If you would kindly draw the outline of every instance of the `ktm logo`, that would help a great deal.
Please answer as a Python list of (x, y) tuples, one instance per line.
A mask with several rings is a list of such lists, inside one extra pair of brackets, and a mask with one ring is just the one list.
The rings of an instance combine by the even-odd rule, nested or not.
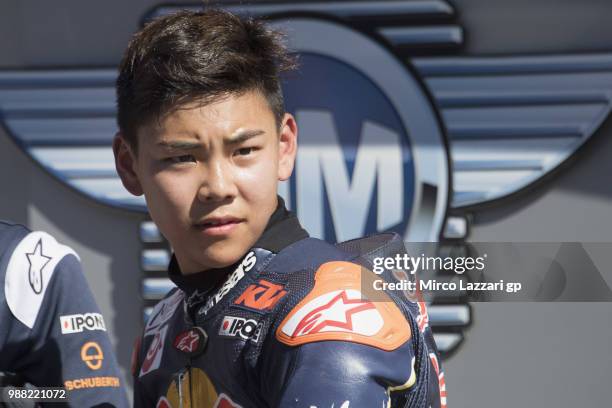
[(256, 284), (252, 284), (235, 300), (234, 304), (248, 308), (257, 311), (268, 311), (274, 308), (274, 306), (288, 293), (284, 289), (284, 285), (276, 284), (262, 279)]

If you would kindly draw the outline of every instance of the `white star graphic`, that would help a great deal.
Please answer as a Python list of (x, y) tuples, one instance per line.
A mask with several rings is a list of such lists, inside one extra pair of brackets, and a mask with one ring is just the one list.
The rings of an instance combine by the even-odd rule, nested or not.
[(41, 294), (43, 285), (42, 271), (49, 262), (50, 262), (51, 258), (43, 254), (42, 239), (40, 239), (31, 253), (26, 253), (27, 258), (30, 265), (29, 270), (29, 283), (33, 290), (37, 294)]

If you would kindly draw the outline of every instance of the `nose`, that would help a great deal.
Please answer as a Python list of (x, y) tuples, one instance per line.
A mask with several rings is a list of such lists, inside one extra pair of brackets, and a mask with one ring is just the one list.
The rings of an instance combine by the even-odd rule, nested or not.
[(210, 160), (206, 169), (203, 173), (202, 180), (198, 194), (198, 198), (203, 202), (218, 202), (233, 198), (237, 195), (237, 190), (231, 170), (222, 160)]

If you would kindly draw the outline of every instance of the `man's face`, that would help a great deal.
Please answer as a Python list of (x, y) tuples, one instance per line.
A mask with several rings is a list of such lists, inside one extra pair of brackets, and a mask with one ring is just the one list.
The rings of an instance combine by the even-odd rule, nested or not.
[(183, 273), (192, 273), (206, 269), (226, 266), (238, 261), (260, 236), (277, 204), (277, 184), (279, 180), (286, 180), (291, 174), (295, 157), (297, 128), (291, 115), (286, 114), (279, 130), (267, 101), (259, 92), (253, 91), (238, 95), (234, 95), (203, 106), (197, 103), (189, 104), (140, 129), (138, 133), (138, 151), (133, 153), (119, 134), (114, 144), (118, 170), (128, 190), (135, 194), (144, 193), (151, 216), (172, 246)]

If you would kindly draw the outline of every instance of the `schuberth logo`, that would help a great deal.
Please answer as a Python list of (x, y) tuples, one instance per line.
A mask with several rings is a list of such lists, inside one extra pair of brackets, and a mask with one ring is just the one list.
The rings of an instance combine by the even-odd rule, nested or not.
[(119, 378), (115, 377), (90, 377), (88, 378), (83, 378), (65, 381), (64, 385), (67, 390), (70, 391), (78, 389), (92, 388), (111, 387), (120, 387), (120, 382)]
[(284, 285), (273, 283), (262, 279), (256, 284), (252, 284), (235, 300), (234, 304), (240, 306), (259, 312), (272, 310), (279, 301), (282, 298), (288, 293), (284, 289)]
[(103, 352), (101, 348), (98, 343), (94, 342), (87, 342), (82, 346), (81, 351), (81, 358), (84, 363), (92, 370), (98, 370), (102, 367), (102, 363), (104, 358)]

